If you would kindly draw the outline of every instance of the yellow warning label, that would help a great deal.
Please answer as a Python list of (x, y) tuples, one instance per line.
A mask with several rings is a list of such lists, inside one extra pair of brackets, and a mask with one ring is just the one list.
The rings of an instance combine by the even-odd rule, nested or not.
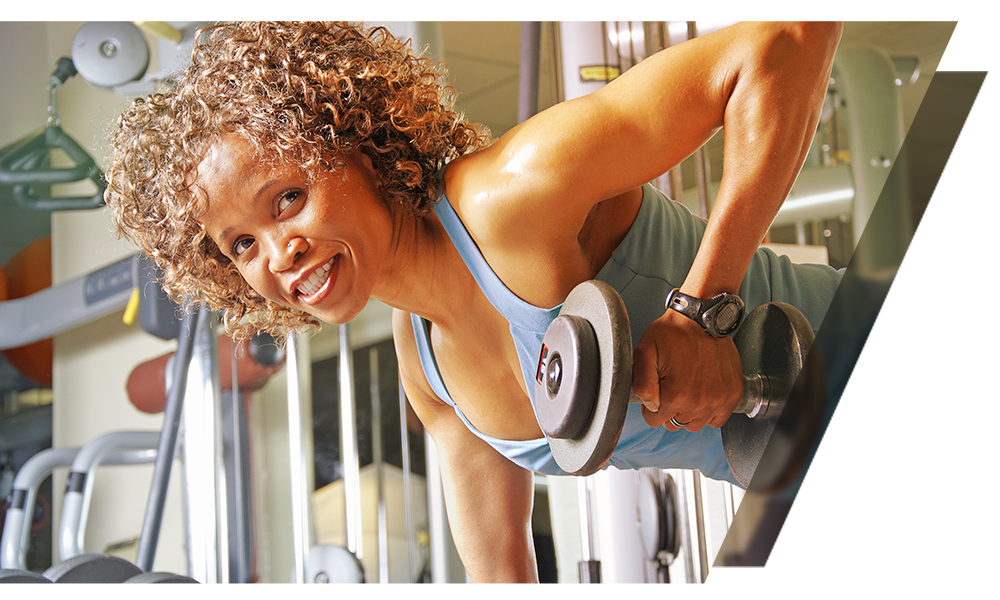
[(581, 82), (594, 81), (610, 81), (616, 78), (620, 75), (620, 69), (616, 67), (605, 65), (596, 65), (592, 66), (582, 66), (579, 70)]

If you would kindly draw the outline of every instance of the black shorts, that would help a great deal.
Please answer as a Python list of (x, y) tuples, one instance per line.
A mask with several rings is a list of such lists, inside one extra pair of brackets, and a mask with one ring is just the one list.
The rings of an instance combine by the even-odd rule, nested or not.
[[(733, 584), (762, 583), (825, 584), (846, 583), (852, 569), (867, 562), (900, 557), (959, 555), (962, 547), (962, 528), (960, 522), (962, 445), (959, 420), (961, 372), (960, 368), (959, 295), (936, 288), (927, 288), (927, 316), (914, 348), (902, 367), (890, 392), (863, 439), (850, 482), (837, 502), (822, 511), (794, 505), (765, 569), (734, 569)], [(967, 419), (986, 419), (985, 398), (969, 398), (966, 402)], [(980, 506), (979, 531), (987, 527), (985, 501)], [(973, 403), (983, 408), (978, 417), (970, 411)], [(973, 474), (985, 481), (986, 470)], [(972, 543), (984, 544), (985, 537)]]

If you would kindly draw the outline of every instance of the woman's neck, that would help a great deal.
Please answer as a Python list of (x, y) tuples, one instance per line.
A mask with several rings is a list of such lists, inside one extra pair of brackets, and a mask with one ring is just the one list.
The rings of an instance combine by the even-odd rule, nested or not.
[(406, 214), (396, 219), (393, 235), (392, 253), (373, 292), (372, 297), (394, 308), (420, 316), (438, 325), (447, 327), (453, 315), (469, 304), (478, 287), (434, 212), (430, 213), (419, 218)]

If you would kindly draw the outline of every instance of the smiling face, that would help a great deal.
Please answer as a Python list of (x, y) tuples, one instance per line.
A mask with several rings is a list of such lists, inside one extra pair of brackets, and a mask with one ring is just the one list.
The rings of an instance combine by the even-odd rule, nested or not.
[(311, 175), (297, 166), (281, 162), (270, 166), (257, 158), (251, 145), (238, 135), (226, 135), (213, 144), (199, 166), (195, 189), (207, 202), (207, 210), (200, 220), (222, 253), (232, 261), (248, 284), (258, 293), (274, 302), (304, 311), (330, 323), (346, 323), (364, 308), (378, 283), (392, 244), (393, 218), (389, 208), (379, 199), (370, 160), (359, 152), (341, 156), (344, 167), (333, 172), (317, 170)]

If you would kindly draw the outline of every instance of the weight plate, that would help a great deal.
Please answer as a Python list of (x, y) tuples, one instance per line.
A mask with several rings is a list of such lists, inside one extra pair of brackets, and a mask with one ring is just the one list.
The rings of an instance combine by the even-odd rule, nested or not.
[(142, 573), (141, 569), (124, 559), (115, 556), (96, 554), (83, 554), (52, 566), (43, 573), (44, 577), (56, 583), (120, 583), (134, 576)]
[(560, 315), (549, 326), (543, 339), (535, 382), (535, 411), (537, 420), (545, 435), (552, 438), (569, 439), (578, 437), (590, 420), (596, 398), (597, 377), (599, 369), (599, 357), (596, 338), (592, 327), (584, 318), (572, 315)]
[(755, 489), (761, 490), (787, 477), (789, 468), (794, 468), (795, 453), (782, 434), (773, 436), (775, 427), (798, 377), (814, 338), (810, 324), (800, 311), (785, 303), (776, 302), (760, 306), (747, 316), (736, 335), (734, 341), (740, 356), (745, 377), (758, 372), (768, 378), (770, 387), (769, 406), (766, 413), (753, 418), (737, 413), (730, 418), (721, 431), (726, 457), (733, 474), (741, 486), (748, 487), (754, 477), (769, 442), (774, 446), (769, 456), (773, 456), (776, 460), (768, 460), (754, 485)]
[(136, 26), (128, 22), (86, 22), (77, 32), (73, 39), (71, 52), (73, 63), (80, 75), (90, 84), (97, 88), (109, 89), (139, 79), (145, 74), (149, 61), (149, 50), (144, 37)]
[(631, 331), (624, 303), (614, 288), (604, 282), (592, 280), (583, 282), (574, 288), (564, 302), (560, 315), (574, 315), (584, 318), (593, 328), (597, 343), (599, 359), (597, 394), (592, 418), (578, 437), (571, 439), (546, 437), (557, 464), (569, 474), (585, 476), (595, 473), (607, 463), (617, 444), (623, 427), (631, 394), (633, 372)]
[(637, 503), (640, 539), (645, 559), (651, 561), (656, 560), (662, 545), (663, 513), (661, 495), (659, 489), (659, 482), (654, 480), (653, 476), (648, 473), (641, 473), (639, 481), (637, 499)]
[(144, 572), (127, 579), (122, 583), (198, 583), (197, 581), (189, 577), (171, 573), (157, 572)]
[(660, 489), (663, 501), (663, 525), (661, 529), (661, 551), (672, 557), (678, 556), (680, 548), (680, 539), (678, 510), (677, 489), (673, 477), (669, 474), (663, 474)]
[(354, 553), (340, 546), (328, 545), (320, 545), (311, 546), (306, 561), (306, 583), (364, 583), (366, 579), (363, 565)]
[(24, 583), (52, 583), (52, 581), (39, 574), (27, 571), (12, 569), (0, 569), (0, 584), (9, 583), (13, 583), (17, 584)]

